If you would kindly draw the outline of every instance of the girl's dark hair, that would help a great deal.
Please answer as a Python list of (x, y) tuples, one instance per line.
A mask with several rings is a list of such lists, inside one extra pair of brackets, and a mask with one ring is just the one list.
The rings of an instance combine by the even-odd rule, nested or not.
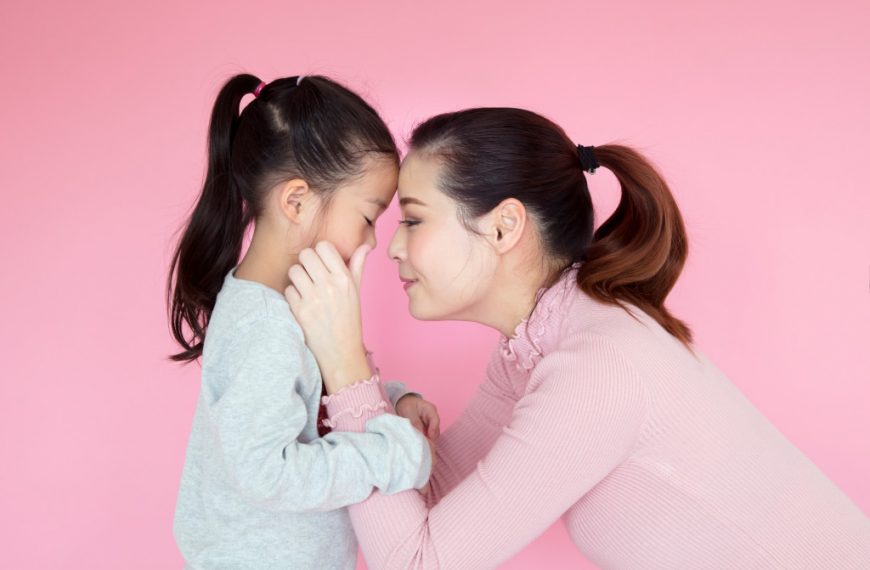
[[(221, 88), (212, 111), (208, 134), (208, 164), (204, 185), (173, 256), (167, 286), (167, 299), (173, 336), (184, 350), (169, 357), (175, 361), (192, 361), (201, 356), (207, 325), (226, 274), (239, 262), (244, 234), (250, 223), (262, 213), (264, 197), (268, 190), (283, 181), (301, 178), (327, 202), (335, 189), (363, 174), (366, 157), (375, 154), (398, 164), (399, 156), (395, 142), (388, 128), (374, 109), (355, 93), (323, 76), (290, 77), (278, 79), (262, 87), (254, 100), (239, 113), (240, 103), (244, 96), (255, 92), (262, 81), (253, 75), (241, 74), (230, 78)], [(191, 336), (184, 335), (184, 324), (191, 330)]]
[(669, 313), (664, 304), (686, 261), (688, 246), (683, 220), (668, 186), (650, 162), (633, 149), (620, 145), (596, 146), (593, 150), (599, 164), (614, 173), (621, 186), (621, 198), (615, 212), (593, 233), (593, 207), (576, 144), (554, 122), (527, 110), (508, 108), (479, 108), (438, 115), (417, 126), (410, 140), (411, 150), (441, 161), (439, 188), (458, 203), (460, 219), (471, 230), (470, 221), (494, 209), (501, 201), (512, 197), (523, 203), (538, 228), (546, 255), (564, 270), (577, 262), (582, 262), (577, 275), (578, 286), (593, 299), (624, 308), (627, 301), (644, 311), (687, 347), (693, 341), (689, 326)]

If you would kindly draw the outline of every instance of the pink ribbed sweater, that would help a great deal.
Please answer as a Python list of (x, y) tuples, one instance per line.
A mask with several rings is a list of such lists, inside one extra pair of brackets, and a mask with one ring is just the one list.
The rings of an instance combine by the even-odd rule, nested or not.
[[(637, 320), (622, 309), (597, 302), (577, 289), (573, 268), (552, 288), (540, 291), (538, 306), (530, 319), (520, 324), (511, 339), (503, 338), (492, 354), (484, 381), (462, 416), (439, 437), (428, 498), (412, 490), (389, 496), (376, 491), (365, 502), (350, 507), (350, 515), (367, 563), (374, 569), (466, 569), (495, 567), (526, 546), (561, 517), (576, 547), (601, 568), (823, 568), (827, 569), (870, 568), (870, 521), (824, 474), (777, 430), (698, 349), (693, 354), (642, 311), (629, 305)], [(323, 400), (338, 430), (363, 431), (366, 419), (383, 412), (383, 391), (376, 378), (355, 384)]]

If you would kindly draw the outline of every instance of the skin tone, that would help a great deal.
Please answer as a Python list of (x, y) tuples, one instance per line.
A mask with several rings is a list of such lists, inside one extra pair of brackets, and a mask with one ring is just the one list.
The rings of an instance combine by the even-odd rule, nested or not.
[(262, 215), (257, 219), (250, 247), (234, 273), (237, 278), (260, 282), (282, 293), (290, 283), (288, 268), (298, 263), (300, 253), (320, 241), (327, 241), (333, 244), (346, 265), (355, 250), (364, 245), (371, 249), (376, 248), (375, 223), (392, 199), (396, 188), (397, 170), (392, 161), (371, 157), (365, 163), (362, 176), (335, 190), (328, 205), (304, 180), (296, 178), (277, 185), (269, 191)]
[[(289, 268), (300, 264), (300, 259), (314, 255), (310, 243), (331, 243), (331, 254), (345, 266), (350, 265), (355, 251), (366, 252), (376, 247), (375, 224), (395, 194), (398, 171), (392, 161), (379, 158), (370, 158), (365, 162), (362, 176), (337, 189), (328, 204), (312, 190), (305, 180), (296, 178), (277, 185), (269, 191), (262, 215), (257, 221), (250, 246), (235, 272), (235, 278), (259, 282), (282, 293), (290, 286)], [(416, 395), (406, 395), (396, 403), (396, 413), (410, 419), (413, 425), (433, 440), (438, 437), (440, 420), (435, 406)], [(344, 365), (338, 376), (369, 373), (364, 347), (361, 353), (356, 352)]]
[[(438, 189), (441, 165), (436, 158), (413, 151), (402, 164), (398, 182), (398, 194), (404, 218), (389, 246), (389, 255), (399, 265), (399, 274), (408, 295), (411, 315), (424, 320), (468, 320), (494, 328), (506, 336), (512, 336), (517, 326), (532, 310), (538, 289), (550, 283), (557, 265), (546, 256), (533, 221), (522, 203), (512, 198), (505, 199), (489, 212), (474, 220), (470, 231), (458, 218), (458, 204)], [(367, 368), (354, 363), (360, 337), (358, 286), (365, 254), (354, 254), (349, 268), (342, 269), (333, 247), (322, 242), (311, 255), (300, 256), (301, 265), (290, 271), (292, 286), (284, 292), (305, 333), (309, 347), (318, 359), (329, 367), (330, 378), (324, 377), (328, 389), (336, 391), (347, 385), (371, 376)], [(325, 311), (330, 315), (331, 323), (315, 317)], [(346, 324), (339, 328), (337, 322)]]
[[(316, 243), (329, 243), (333, 261), (346, 269), (355, 251), (360, 252), (358, 271), (361, 277), (361, 262), (367, 252), (376, 246), (375, 223), (394, 196), (397, 179), (397, 170), (393, 162), (382, 158), (374, 157), (366, 159), (361, 176), (335, 190), (327, 204), (320, 195), (313, 191), (305, 180), (296, 178), (275, 186), (268, 193), (262, 215), (258, 218), (250, 247), (234, 274), (237, 278), (259, 282), (284, 294), (291, 281), (291, 268), (316, 255), (310, 245)], [(335, 331), (340, 338), (349, 340), (346, 351), (337, 359), (324, 362), (318, 359), (328, 389), (336, 384), (327, 379), (343, 382), (348, 378), (358, 379), (370, 375), (360, 332), (354, 340), (354, 332)], [(339, 322), (349, 329), (360, 328), (351, 317)], [(323, 311), (319, 311), (318, 319), (323, 320)]]
[[(441, 164), (433, 157), (413, 151), (403, 162), (398, 178), (398, 192), (403, 218), (390, 244), (388, 254), (398, 264), (399, 276), (408, 296), (410, 313), (420, 320), (468, 320), (494, 328), (506, 336), (512, 336), (516, 328), (532, 311), (537, 291), (552, 282), (559, 265), (546, 256), (533, 221), (522, 203), (512, 197), (504, 200), (489, 212), (474, 220), (471, 230), (460, 222), (458, 204), (438, 189)], [(319, 242), (314, 250), (304, 250), (289, 274), (291, 283), (284, 293), (306, 336), (306, 342), (318, 360), (328, 392), (333, 393), (348, 385), (370, 377), (371, 373), (363, 358), (359, 312), (359, 288), (367, 247), (363, 246), (352, 254), (348, 266), (343, 263), (337, 249), (327, 242)], [(409, 418), (429, 439), (434, 462), (434, 439), (438, 434), (438, 415), (434, 405), (416, 397), (404, 397), (397, 404), (397, 413)]]
[(389, 246), (388, 254), (398, 265), (399, 274), (408, 296), (410, 313), (420, 320), (467, 320), (489, 326), (510, 337), (523, 319), (531, 312), (538, 289), (546, 284), (553, 272), (552, 264), (548, 265), (534, 224), (523, 204), (514, 198), (504, 200), (488, 213), (473, 221), (473, 231), (469, 231), (459, 220), (456, 202), (438, 189), (441, 165), (435, 158), (413, 151), (404, 161), (400, 170), (398, 193), (403, 219)]

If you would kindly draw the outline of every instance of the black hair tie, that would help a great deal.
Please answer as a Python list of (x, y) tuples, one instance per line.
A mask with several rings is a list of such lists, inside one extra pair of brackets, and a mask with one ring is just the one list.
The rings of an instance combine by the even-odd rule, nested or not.
[(600, 166), (595, 156), (594, 150), (595, 146), (589, 146), (577, 145), (577, 150), (583, 170), (588, 172), (593, 175), (595, 171)]

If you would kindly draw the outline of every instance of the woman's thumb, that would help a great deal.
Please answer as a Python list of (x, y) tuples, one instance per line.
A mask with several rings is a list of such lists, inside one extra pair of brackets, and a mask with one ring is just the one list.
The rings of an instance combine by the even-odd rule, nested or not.
[(371, 249), (368, 244), (364, 244), (355, 250), (351, 257), (349, 264), (349, 268), (354, 281), (358, 290), (360, 290), (364, 267), (367, 256)]

